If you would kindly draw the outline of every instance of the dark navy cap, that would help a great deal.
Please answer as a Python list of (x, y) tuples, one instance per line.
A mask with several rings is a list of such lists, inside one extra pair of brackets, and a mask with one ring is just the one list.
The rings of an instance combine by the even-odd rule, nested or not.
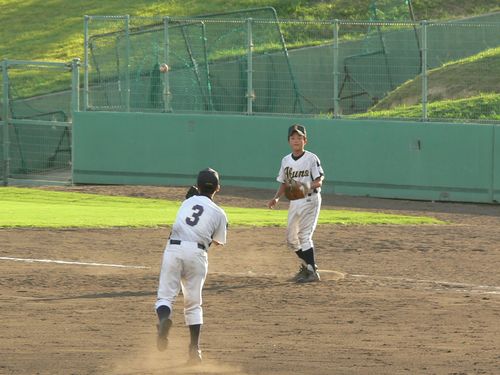
[(293, 133), (297, 132), (296, 133), (302, 136), (307, 137), (306, 132), (306, 130), (304, 126), (299, 124), (295, 124), (291, 126), (290, 126), (288, 130), (288, 137), (290, 137)]
[(207, 168), (201, 171), (200, 171), (197, 178), (197, 182), (198, 186), (203, 186), (216, 188), (219, 184), (219, 177), (218, 172), (210, 168)]

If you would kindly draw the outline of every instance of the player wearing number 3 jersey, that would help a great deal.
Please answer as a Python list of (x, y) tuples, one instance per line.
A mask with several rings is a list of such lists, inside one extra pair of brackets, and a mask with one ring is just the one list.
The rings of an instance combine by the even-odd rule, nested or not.
[(201, 362), (201, 351), (199, 346), (201, 325), (203, 324), (202, 297), (202, 290), (207, 275), (208, 265), (207, 252), (211, 244), (222, 245), (226, 243), (227, 220), (226, 213), (211, 200), (220, 187), (218, 172), (209, 168), (199, 172), (197, 180), (199, 195), (194, 195), (185, 200), (178, 211), (174, 224), (164, 252), (160, 275), (157, 299), (155, 306), (159, 321), (157, 328), (157, 347), (161, 352), (167, 348), (169, 330), (172, 324), (171, 316), (174, 303), (181, 289), (184, 297), (184, 312), (185, 322), (190, 331), (189, 363), (194, 364)]

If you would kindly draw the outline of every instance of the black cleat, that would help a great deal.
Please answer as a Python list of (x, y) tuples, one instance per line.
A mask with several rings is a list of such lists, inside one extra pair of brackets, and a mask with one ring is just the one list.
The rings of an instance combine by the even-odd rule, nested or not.
[(321, 279), (316, 267), (311, 267), (313, 266), (309, 265), (305, 268), (305, 273), (295, 281), (298, 283), (319, 282)]
[(303, 278), (308, 275), (308, 271), (306, 266), (302, 264), (301, 264), (298, 272), (291, 278), (287, 281), (295, 282), (299, 281), (298, 280)]
[(170, 329), (172, 325), (172, 320), (168, 319), (169, 318), (165, 318), (161, 320), (160, 321), (158, 325), (157, 323), (157, 348), (159, 351), (163, 351), (167, 349), (168, 343), (168, 334)]

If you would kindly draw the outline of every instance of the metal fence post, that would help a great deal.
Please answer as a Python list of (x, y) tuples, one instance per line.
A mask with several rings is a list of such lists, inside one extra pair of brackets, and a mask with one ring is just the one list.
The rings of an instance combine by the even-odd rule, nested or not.
[(126, 15), (125, 18), (126, 25), (125, 26), (126, 48), (126, 56), (125, 73), (126, 75), (125, 80), (126, 86), (125, 91), (126, 111), (130, 113), (130, 96), (131, 92), (130, 81), (130, 52), (131, 48), (130, 43), (130, 15)]
[(83, 104), (83, 110), (86, 111), (89, 105), (89, 68), (88, 63), (89, 53), (88, 48), (89, 50), (89, 44), (88, 25), (90, 17), (86, 14), (84, 17), (84, 81)]
[(253, 107), (253, 101), (254, 97), (253, 90), (253, 47), (252, 22), (253, 22), (252, 18), (248, 18), (247, 21), (247, 95), (246, 93), (247, 99), (247, 113), (248, 115), (252, 114), (253, 110), (252, 105)]
[(212, 96), (212, 89), (210, 79), (210, 70), (208, 60), (209, 62), (207, 43), (206, 26), (204, 21), (201, 22), (202, 26), (202, 41), (203, 45), (204, 55), (206, 70), (207, 94), (208, 98), (208, 108), (211, 112), (212, 111), (214, 110), (214, 106)]
[[(72, 60), (72, 94), (71, 98), (72, 114), (72, 123), (73, 125), (74, 113), (80, 111), (80, 94), (79, 96), (80, 88), (80, 72), (79, 68), (80, 64), (80, 58), (76, 58)], [(71, 165), (70, 182), (72, 185), (74, 172), (73, 173), (74, 159), (74, 143), (73, 130), (68, 134), (71, 134), (69, 141), (70, 143), (70, 157)]]
[(80, 86), (79, 74), (80, 58), (74, 58), (71, 63), (72, 79), (71, 88), (72, 86), (71, 103), (72, 112), (76, 112), (80, 110), (80, 94), (79, 96)]
[[(165, 74), (163, 74), (163, 90), (164, 112), (172, 112), (170, 100), (171, 101), (170, 83), (169, 76), (168, 72)], [(169, 33), (169, 22), (170, 18), (165, 16), (163, 20), (164, 34), (164, 61), (170, 68), (169, 61), (170, 46)]]
[(9, 89), (8, 66), (8, 61), (3, 59), (2, 64), (3, 94), (3, 108), (2, 112), (3, 128), (3, 170), (4, 174), (3, 179), (3, 185), (6, 186), (8, 185), (8, 180), (10, 173), (10, 154), (9, 123)]
[(428, 51), (427, 46), (427, 26), (428, 22), (425, 20), (421, 22), (422, 32), (422, 64), (421, 68), (422, 88), (422, 121), (428, 121), (427, 105), (428, 95), (428, 86), (427, 63), (427, 55)]
[(333, 25), (333, 38), (334, 36), (333, 45), (333, 94), (333, 98), (334, 118), (340, 118), (339, 87), (339, 51), (338, 42), (339, 20), (335, 18)]

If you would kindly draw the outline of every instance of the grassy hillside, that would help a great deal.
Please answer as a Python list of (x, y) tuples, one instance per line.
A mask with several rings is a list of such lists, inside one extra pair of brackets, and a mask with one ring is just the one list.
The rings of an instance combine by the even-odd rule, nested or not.
[[(460, 119), (465, 121), (476, 120), (500, 121), (500, 95), (494, 94), (480, 94), (480, 95), (457, 99), (444, 99), (429, 103), (427, 108), (428, 118), (444, 120), (448, 119), (453, 120)], [(406, 119), (410, 118), (419, 119), (422, 117), (422, 107), (419, 103), (412, 105), (407, 105), (395, 106), (388, 110), (372, 109), (366, 113), (359, 114), (348, 116), (351, 118), (385, 118)]]
[[(428, 71), (428, 101), (432, 103), (447, 100), (470, 98), (466, 105), (476, 103), (484, 112), (484, 108), (499, 108), (498, 105), (486, 105), (490, 101), (500, 102), (500, 97), (495, 101), (494, 96), (499, 91), (498, 80), (491, 77), (500, 77), (500, 48), (494, 48), (480, 53), (471, 57), (454, 61), (432, 70)], [(397, 112), (401, 115), (413, 111), (421, 100), (421, 77), (419, 76), (405, 83), (392, 92), (373, 107), (370, 111), (377, 112), (380, 116), (389, 114), (385, 110), (399, 108)], [(496, 119), (500, 119), (500, 113), (492, 113)], [(459, 101), (460, 106), (464, 107), (465, 102)], [(465, 118), (479, 118), (475, 116)]]
[[(83, 15), (173, 16), (177, 17), (215, 13), (234, 10), (272, 6), (276, 9), (279, 19), (296, 19), (315, 20), (336, 19), (365, 20), (370, 18), (369, 6), (372, 0), (231, 0), (212, 0), (208, 1), (192, 0), (147, 1), (139, 0), (104, 1), (98, 0), (28, 0), (24, 1), (10, 0), (0, 0), (0, 59), (11, 59), (67, 62), (76, 57), (83, 58)], [(488, 89), (493, 77), (500, 77), (500, 50), (495, 50), (472, 59), (465, 60), (430, 71), (430, 100), (442, 110), (446, 109), (455, 114), (461, 111), (464, 106), (462, 102), (450, 102), (448, 99), (477, 98), (467, 103), (484, 107), (484, 99), (489, 103), (497, 103), (497, 98), (483, 95), (498, 91)], [(500, 10), (499, 0), (412, 0), (416, 20), (452, 19), (487, 13)], [(412, 111), (418, 111), (418, 102), (420, 98), (420, 79), (418, 78), (403, 85), (373, 108), (370, 116), (398, 117)], [(378, 5), (392, 1), (401, 4), (405, 0), (378, 0)], [(487, 74), (483, 74), (484, 79), (477, 79), (477, 72), (486, 70)], [(388, 110), (396, 107), (400, 109), (391, 114)], [(441, 106), (439, 100), (448, 100)], [(471, 75), (467, 72), (473, 70), (476, 74)], [(27, 91), (34, 85), (26, 85)], [(464, 78), (475, 77), (472, 81)], [(30, 90), (26, 95), (34, 95)]]
[[(22, 59), (66, 62), (75, 57), (83, 57), (83, 15), (111, 15), (158, 16), (166, 15), (175, 16), (195, 15), (250, 8), (273, 6), (281, 19), (368, 19), (370, 0), (339, 0), (333, 1), (311, 0), (212, 0), (208, 1), (192, 0), (151, 1), (139, 0), (102, 1), (98, 0), (53, 0), (49, 1), (43, 0), (20, 1), (16, 0), (0, 0), (0, 59)], [(499, 0), (476, 0), (472, 2), (465, 0), (412, 0), (416, 19), (431, 19), (454, 18), (484, 13), (500, 9)]]

